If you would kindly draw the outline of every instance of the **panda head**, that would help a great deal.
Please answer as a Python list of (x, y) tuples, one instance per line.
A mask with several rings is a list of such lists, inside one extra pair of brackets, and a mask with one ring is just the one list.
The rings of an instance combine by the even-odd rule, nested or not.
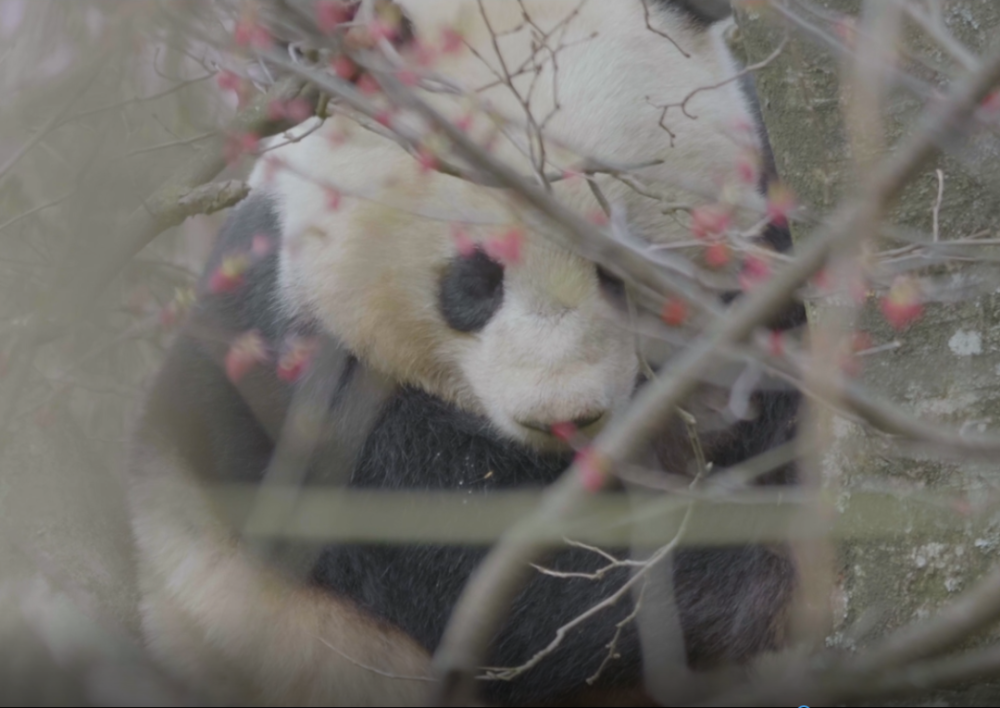
[[(284, 301), (297, 314), (315, 318), (367, 363), (403, 384), (416, 386), (486, 418), (504, 436), (541, 448), (559, 444), (550, 432), (552, 424), (570, 422), (593, 434), (624, 406), (634, 391), (640, 367), (622, 284), (585, 259), (556, 245), (548, 225), (506, 192), (436, 172), (422, 171), (416, 161), (393, 141), (338, 117), (316, 126), (316, 118), (298, 128), (301, 139), (271, 151), (279, 167), (259, 165), (251, 184), (270, 195), (278, 206), (284, 242), (278, 269)], [(749, 107), (734, 83), (697, 94), (687, 109), (696, 119), (680, 116), (667, 132), (660, 124), (663, 103), (682, 100), (697, 87), (719, 84), (737, 73), (722, 46), (719, 25), (709, 26), (663, 0), (497, 2), (481, 4), (459, 0), (404, 0), (399, 3), (418, 37), (430, 42), (445, 28), (457, 28), (472, 49), (442, 57), (434, 69), (462, 86), (476, 88), (493, 111), (511, 118), (513, 126), (525, 125), (525, 99), (549, 136), (547, 171), (568, 168), (583, 155), (614, 164), (660, 163), (639, 170), (651, 182), (697, 184), (714, 190), (747, 149), (726, 129), (751, 122)], [(608, 177), (599, 177), (602, 191), (626, 216), (630, 233), (652, 243), (688, 237), (683, 223), (662, 213), (660, 205)], [(485, 119), (474, 124), (469, 133), (526, 175), (532, 174), (530, 137), (517, 127), (499, 132)], [(537, 49), (537, 32), (559, 34), (557, 60), (513, 79), (516, 92), (496, 81), (498, 68), (523, 66)], [(571, 208), (594, 213), (599, 207), (583, 179), (554, 182), (553, 195)], [(457, 120), (469, 105), (446, 94), (427, 93), (426, 100)], [(498, 258), (490, 242), (511, 231), (518, 234), (519, 251), (514, 258)], [(340, 197), (330, 205), (331, 189)]]

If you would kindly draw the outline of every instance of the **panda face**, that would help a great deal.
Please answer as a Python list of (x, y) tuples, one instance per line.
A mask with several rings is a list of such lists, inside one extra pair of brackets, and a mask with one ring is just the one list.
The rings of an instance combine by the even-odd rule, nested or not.
[[(339, 117), (298, 127), (299, 138), (268, 153), (293, 169), (258, 167), (250, 184), (270, 194), (278, 206), (285, 245), (278, 265), (284, 304), (319, 321), (363, 360), (402, 383), (418, 387), (485, 417), (506, 436), (543, 447), (557, 443), (546, 431), (553, 423), (573, 421), (591, 433), (623, 406), (633, 391), (639, 365), (624, 305), (622, 284), (581, 257), (557, 247), (549, 224), (504, 191), (435, 172), (425, 172), (394, 142)], [(737, 72), (722, 47), (720, 26), (698, 26), (664, 2), (649, 1), (652, 22), (690, 55), (647, 27), (642, 0), (530, 0), (481, 4), (459, 0), (399, 0), (419, 39), (433, 45), (447, 28), (457, 28), (473, 49), (441, 56), (434, 69), (463, 87), (484, 87), (477, 94), (516, 126), (524, 124), (523, 97), (529, 95), (533, 115), (547, 120), (549, 171), (570, 167), (583, 156), (623, 165), (661, 161), (638, 172), (669, 199), (690, 200), (689, 193), (669, 191), (676, 178), (713, 190), (746, 153), (726, 127), (752, 123), (748, 105), (730, 78)], [(596, 178), (609, 201), (623, 211), (633, 236), (653, 243), (690, 238), (681, 222), (661, 212), (661, 205), (607, 176)], [(536, 78), (532, 71), (513, 79), (518, 96), (496, 79), (498, 46), (507, 67), (522, 66), (535, 52), (534, 32), (560, 26), (557, 76), (550, 61)], [(512, 226), (526, 234), (518, 261), (504, 264), (491, 260), (482, 247), (462, 257), (451, 234), (456, 223), (480, 246)], [(493, 154), (531, 178), (525, 130), (514, 127), (491, 142)], [(582, 214), (599, 209), (584, 180), (553, 182), (552, 196)], [(468, 112), (468, 104), (446, 93), (426, 93), (422, 97), (456, 121)], [(681, 101), (698, 87), (717, 86), (695, 94), (686, 109), (695, 119), (672, 112), (668, 132), (660, 125), (662, 104)], [(469, 136), (485, 143), (493, 123), (485, 118), (474, 120)], [(329, 207), (329, 184), (343, 196), (336, 210)]]
[(522, 259), (504, 266), (488, 257), (480, 248), (467, 255), (456, 254), (447, 266), (440, 284), (440, 314), (445, 324), (457, 333), (467, 335), (457, 358), (461, 377), (492, 424), (509, 437), (540, 447), (558, 445), (550, 430), (554, 424), (570, 422), (587, 434), (595, 433), (630, 398), (639, 365), (627, 328), (621, 324), (626, 304), (613, 279), (601, 275), (592, 263), (551, 246), (539, 239), (525, 243)]

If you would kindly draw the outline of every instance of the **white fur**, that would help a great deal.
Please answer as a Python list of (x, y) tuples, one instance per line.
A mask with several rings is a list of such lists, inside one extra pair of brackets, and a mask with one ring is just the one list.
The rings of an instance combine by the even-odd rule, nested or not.
[[(414, 160), (391, 140), (332, 119), (303, 140), (273, 151), (290, 169), (258, 167), (251, 184), (277, 196), (290, 247), (283, 250), (279, 277), (288, 301), (315, 315), (367, 362), (399, 380), (421, 387), (470, 410), (486, 414), (498, 429), (521, 441), (542, 444), (545, 439), (517, 424), (518, 419), (548, 424), (621, 408), (632, 391), (639, 362), (621, 317), (602, 297), (593, 264), (556, 247), (545, 232), (550, 227), (503, 192), (437, 173), (421, 174)], [(642, 170), (644, 178), (669, 184), (676, 178), (710, 189), (732, 173), (744, 149), (731, 135), (733, 126), (750, 124), (750, 111), (734, 83), (695, 95), (687, 107), (694, 120), (675, 109), (668, 119), (675, 140), (659, 126), (661, 110), (653, 105), (681, 101), (696, 87), (717, 84), (735, 75), (717, 29), (699, 32), (651, 3), (653, 25), (669, 34), (691, 57), (686, 59), (672, 43), (646, 28), (641, 1), (544, 0), (484, 3), (507, 67), (521, 66), (532, 50), (531, 30), (522, 22), (522, 4), (540, 29), (548, 31), (580, 8), (566, 28), (556, 77), (550, 61), (530, 92), (532, 113), (541, 121), (558, 101), (560, 107), (548, 123), (550, 169), (568, 167), (584, 156), (615, 164), (638, 164), (661, 158), (665, 163)], [(447, 220), (516, 224), (528, 229), (523, 262), (507, 267), (504, 306), (480, 333), (463, 336), (449, 329), (436, 309), (439, 274), (455, 252)], [(467, 51), (443, 58), (434, 69), (467, 89), (490, 84), (501, 64), (476, 2), (457, 0), (408, 0), (401, 3), (414, 23), (418, 37), (433, 43), (444, 27), (457, 27), (484, 61)], [(629, 231), (651, 243), (686, 237), (684, 228), (654, 202), (607, 177), (601, 187), (629, 216)], [(495, 154), (530, 175), (532, 166), (515, 144), (526, 144), (525, 130), (513, 129), (493, 147)], [(499, 86), (481, 93), (494, 110), (524, 125), (525, 112), (510, 88)], [(593, 212), (599, 207), (585, 184), (558, 182), (554, 193), (569, 206)], [(467, 104), (439, 92), (425, 97), (453, 119), (468, 111)], [(340, 210), (330, 211), (323, 186), (334, 185), (346, 195)], [(486, 239), (500, 227), (473, 227), (474, 238)], [(532, 75), (517, 77), (514, 85), (526, 96)], [(490, 126), (481, 118), (471, 135), (483, 138)], [(346, 144), (331, 146), (330, 136), (349, 133)]]
[(222, 704), (362, 706), (418, 705), (425, 694), (427, 683), (412, 678), (429, 676), (429, 657), (418, 645), (402, 633), (375, 622), (350, 606), (322, 593), (293, 586), (275, 572), (263, 567), (238, 545), (232, 531), (224, 527), (203, 491), (184, 469), (183, 462), (160, 450), (154, 456), (139, 450), (142, 471), (131, 480), (130, 501), (140, 565), (143, 631), (149, 642), (149, 649), (176, 678)]

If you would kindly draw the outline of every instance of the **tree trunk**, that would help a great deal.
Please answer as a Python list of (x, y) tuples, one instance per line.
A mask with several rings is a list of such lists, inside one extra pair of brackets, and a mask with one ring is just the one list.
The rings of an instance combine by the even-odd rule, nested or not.
[[(833, 621), (828, 643), (849, 649), (926, 614), (971, 585), (995, 559), (1000, 539), (1000, 518), (990, 500), (997, 495), (997, 465), (989, 461), (947, 460), (933, 450), (905, 449), (881, 435), (839, 416), (826, 420), (821, 475), (839, 511), (851, 511), (852, 498), (882, 494), (905, 509), (896, 535), (865, 538), (861, 527), (837, 542), (838, 560), (832, 594)], [(767, 59), (788, 31), (790, 39), (781, 55), (754, 75), (779, 174), (812, 216), (820, 219), (850, 190), (856, 174), (880, 155), (879, 139), (890, 151), (928, 105), (927, 98), (897, 84), (882, 96), (881, 126), (850, 122), (863, 88), (850, 79), (859, 52), (865, 51), (863, 32), (877, 26), (872, 15), (892, 5), (844, 0), (820, 0), (810, 5), (831, 17), (804, 12), (797, 3), (791, 8), (828, 37), (820, 41), (779, 11), (747, 3), (736, 12), (740, 31), (731, 41), (749, 65)], [(876, 281), (855, 315), (845, 315), (844, 298), (828, 297), (810, 304), (812, 332), (855, 317), (853, 326), (870, 334), (870, 347), (899, 344), (861, 358), (860, 382), (872, 394), (922, 418), (967, 431), (995, 430), (1000, 422), (1000, 275), (990, 260), (998, 254), (997, 247), (979, 247), (968, 262), (954, 260), (916, 270), (929, 298), (922, 317), (901, 331), (890, 326), (879, 308), (895, 264), (875, 265)], [(993, 233), (999, 214), (995, 188), (1000, 177), (996, 135), (982, 131), (964, 145), (949, 146), (936, 166), (944, 173), (938, 228), (941, 241), (966, 238), (985, 229)], [(900, 16), (901, 70), (916, 79), (911, 86), (947, 89), (948, 78), (962, 74), (957, 51), (948, 52), (906, 16)], [(1000, 2), (957, 0), (940, 4), (943, 23), (974, 59), (989, 44), (1000, 26)], [(928, 241), (933, 240), (933, 213), (940, 183), (933, 167), (911, 183), (884, 223), (921, 232)], [(934, 694), (938, 705), (998, 705), (1000, 689), (983, 684), (960, 693)], [(953, 514), (925, 514), (929, 499), (949, 505)], [(796, 242), (808, 241), (810, 226), (800, 222), (792, 227)], [(884, 240), (868, 245), (871, 252), (900, 247), (901, 243)], [(884, 51), (892, 37), (875, 34)], [(830, 39), (848, 51), (833, 50)]]

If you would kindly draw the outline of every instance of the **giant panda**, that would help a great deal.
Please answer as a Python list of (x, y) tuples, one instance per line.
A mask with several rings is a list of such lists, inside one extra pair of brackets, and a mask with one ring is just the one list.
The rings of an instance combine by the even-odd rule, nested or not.
[[(499, 189), (420, 168), (409, 153), (380, 133), (352, 128), (343, 118), (312, 119), (270, 150), (251, 175), (251, 196), (232, 211), (200, 281), (198, 298), (149, 394), (131, 446), (129, 496), (138, 560), (143, 631), (149, 649), (169, 672), (215, 701), (297, 705), (414, 705), (426, 700), (431, 657), (463, 585), (487, 549), (468, 546), (345, 544), (300, 548), (278, 543), (258, 549), (223, 521), (206, 489), (215, 482), (266, 483), (271, 481), (395, 490), (492, 490), (541, 487), (557, 479), (573, 455), (551, 432), (551, 425), (571, 420), (583, 437), (593, 436), (625, 407), (644, 378), (621, 281), (551, 239), (545, 223)], [(659, 0), (483, 2), (460, 0), (400, 0), (412, 36), (430, 38), (457, 26), (469, 50), (443, 56), (434, 69), (467, 87), (495, 84), (493, 30), (508, 66), (518, 66), (530, 51), (532, 30), (564, 23), (566, 35), (558, 60), (558, 81), (543, 73), (531, 92), (530, 105), (542, 114), (557, 106), (546, 125), (556, 168), (569, 150), (619, 165), (663, 160), (640, 171), (652, 182), (676, 177), (710, 187), (732, 171), (746, 149), (726, 128), (759, 124), (722, 41), (727, 22), (699, 11), (698, 4)], [(795, 580), (793, 565), (780, 548), (749, 547), (684, 549), (673, 556), (672, 579), (688, 662), (695, 669), (742, 662), (779, 645)], [(642, 659), (635, 623), (624, 623), (614, 657), (590, 686), (618, 624), (633, 611), (628, 597), (582, 626), (550, 657), (512, 681), (483, 681), (485, 700), (506, 706), (642, 699)], [(628, 576), (625, 568), (596, 580), (536, 576), (519, 596), (492, 647), (490, 666), (517, 666), (550, 641), (558, 628), (614, 591)], [(754, 394), (757, 415), (706, 434), (706, 451), (716, 468), (732, 465), (792, 439), (799, 396), (793, 391), (761, 390)], [(652, 244), (687, 238), (685, 225), (613, 179), (598, 178), (633, 236)], [(276, 356), (297, 341), (316, 344), (312, 367), (295, 381), (263, 363), (236, 379), (226, 365), (234, 342), (249, 331)], [(517, 259), (499, 263), (484, 245), (490, 235), (514, 223), (525, 236)], [(604, 564), (602, 557), (583, 548), (564, 548), (548, 561), (552, 568), (588, 573)], [(668, 469), (681, 468), (689, 452), (676, 426), (663, 432), (654, 452)], [(579, 179), (552, 183), (553, 195), (572, 208), (594, 211), (594, 196)], [(233, 254), (256, 254), (237, 288), (214, 288), (213, 276)], [(718, 86), (691, 99), (690, 112), (663, 129), (659, 104), (682, 99), (698, 86)], [(524, 118), (519, 99), (501, 85), (482, 92), (494, 111)], [(500, 135), (492, 153), (530, 175), (531, 167), (515, 139)], [(467, 108), (446, 94), (426, 98), (454, 120)], [(473, 249), (457, 247), (450, 225), (460, 221)], [(789, 246), (788, 233), (771, 228), (765, 238), (781, 250)], [(803, 324), (798, 307), (779, 326)], [(770, 481), (789, 482), (793, 474), (783, 468)], [(330, 184), (342, 199), (332, 209)]]

